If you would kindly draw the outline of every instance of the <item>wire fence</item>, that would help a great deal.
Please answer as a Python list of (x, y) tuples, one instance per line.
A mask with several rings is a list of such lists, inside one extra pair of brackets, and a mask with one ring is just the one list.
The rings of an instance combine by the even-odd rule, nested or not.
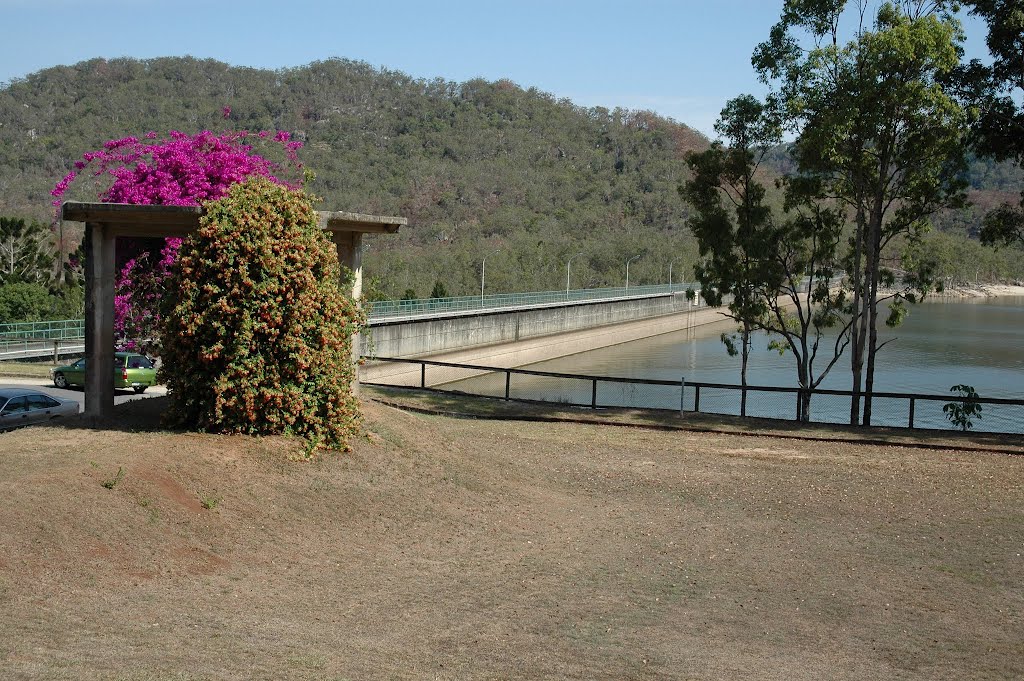
[(411, 359), (366, 357), (364, 385), (409, 387), (519, 401), (544, 402), (595, 409), (616, 407), (745, 416), (820, 423), (849, 424), (853, 398), (859, 397), (861, 405), (869, 396), (872, 408), (872, 425), (905, 428), (949, 429), (953, 427), (943, 408), (947, 405), (976, 405), (982, 408), (981, 414), (973, 419), (973, 430), (992, 433), (1024, 433), (1024, 399), (986, 398), (967, 399), (951, 395), (879, 392), (855, 394), (849, 391), (817, 390), (771, 386), (750, 386), (688, 381), (682, 376), (679, 381), (582, 375)]

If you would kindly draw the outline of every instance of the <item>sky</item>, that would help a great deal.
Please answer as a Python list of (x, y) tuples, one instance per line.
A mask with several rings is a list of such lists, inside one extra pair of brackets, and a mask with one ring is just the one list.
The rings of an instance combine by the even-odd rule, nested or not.
[[(487, 0), (265, 1), (195, 0), (0, 0), (0, 23), (6, 27), (0, 46), (0, 84), (51, 66), (72, 64), (91, 58), (189, 56), (216, 59), (233, 65), (273, 69), (295, 67), (334, 57), (348, 58), (425, 79), (440, 78), (460, 82), (479, 77), (491, 80), (507, 78), (526, 88), (534, 87), (586, 107), (649, 109), (713, 136), (713, 125), (726, 101), (742, 93), (765, 94), (750, 64), (751, 53), (777, 20), (784, 0), (517, 0), (502, 2)], [(967, 23), (969, 56), (984, 57), (984, 27), (974, 22)]]

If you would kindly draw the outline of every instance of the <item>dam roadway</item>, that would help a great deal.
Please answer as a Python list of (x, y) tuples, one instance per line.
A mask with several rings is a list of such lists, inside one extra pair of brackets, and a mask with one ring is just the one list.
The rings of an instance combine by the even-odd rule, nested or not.
[[(373, 361), (377, 358), (429, 359), (438, 361), (511, 368), (663, 334), (725, 321), (722, 309), (706, 307), (697, 296), (690, 300), (685, 293), (686, 283), (674, 287), (660, 286), (590, 291), (442, 299), (435, 303), (436, 309), (421, 309), (424, 301), (412, 301), (421, 306), (403, 310), (400, 303), (390, 302), (383, 308), (371, 309), (369, 326), (360, 339), (360, 351), (366, 362), (358, 369), (361, 382), (420, 385), (420, 370), (412, 365)], [(444, 305), (448, 301), (461, 301), (460, 305)]]

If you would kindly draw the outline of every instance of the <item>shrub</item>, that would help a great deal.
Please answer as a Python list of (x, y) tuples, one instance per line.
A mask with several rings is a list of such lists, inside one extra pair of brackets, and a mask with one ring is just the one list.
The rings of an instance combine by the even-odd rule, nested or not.
[(51, 314), (55, 307), (56, 300), (52, 297), (48, 288), (42, 284), (38, 283), (19, 282), (0, 285), (0, 324), (20, 322), (38, 321), (52, 318)]
[(363, 319), (344, 287), (334, 245), (318, 225), (318, 216), (306, 194), (255, 176), (232, 187), (224, 198), (205, 204), (206, 214), (197, 233), (185, 240), (171, 269), (170, 290), (177, 294), (164, 301), (162, 322), (163, 364), (160, 377), (168, 384), (170, 401), (167, 413), (169, 424), (217, 432), (299, 435), (308, 441), (307, 453), (319, 447), (346, 449), (346, 439), (358, 426), (358, 405), (350, 390), (355, 372), (350, 352), (352, 339)]
[(973, 427), (973, 418), (981, 419), (982, 406), (978, 401), (980, 397), (972, 386), (961, 384), (951, 386), (950, 391), (957, 393), (958, 397), (956, 401), (946, 403), (942, 409), (953, 426), (965, 432)]

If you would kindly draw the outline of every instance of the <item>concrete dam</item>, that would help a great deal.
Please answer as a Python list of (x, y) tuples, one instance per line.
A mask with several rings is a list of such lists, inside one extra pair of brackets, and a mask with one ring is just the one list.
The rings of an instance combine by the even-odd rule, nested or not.
[(460, 311), (427, 312), (392, 318), (385, 315), (371, 315), (369, 327), (361, 336), (361, 354), (367, 359), (359, 372), (361, 381), (419, 385), (420, 369), (407, 364), (375, 362), (373, 358), (411, 358), (506, 368), (520, 366), (689, 328), (723, 322), (722, 310), (707, 307), (697, 298), (689, 300), (683, 291), (643, 293), (629, 294), (590, 300), (567, 300)]

